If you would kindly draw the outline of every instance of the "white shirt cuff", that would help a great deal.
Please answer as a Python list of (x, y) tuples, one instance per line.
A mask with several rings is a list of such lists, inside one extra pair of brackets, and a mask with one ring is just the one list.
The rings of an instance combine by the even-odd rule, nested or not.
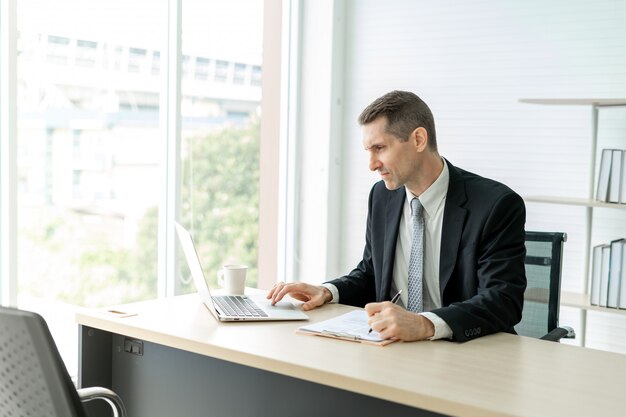
[(419, 313), (433, 323), (435, 331), (433, 336), (427, 340), (435, 340), (447, 338), (451, 338), (453, 334), (452, 330), (449, 326), (445, 321), (435, 314), (430, 312), (422, 312), (424, 313)]
[(337, 287), (332, 284), (328, 283), (325, 283), (321, 285), (326, 288), (330, 291), (332, 295), (332, 300), (328, 303), (338, 303), (339, 301), (339, 296)]

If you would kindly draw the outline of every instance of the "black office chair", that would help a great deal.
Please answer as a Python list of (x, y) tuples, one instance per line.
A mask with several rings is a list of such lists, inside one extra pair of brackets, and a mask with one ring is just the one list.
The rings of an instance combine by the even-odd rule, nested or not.
[(527, 280), (527, 286), (524, 296), (524, 305), (522, 313), (522, 321), (515, 326), (516, 332), (520, 335), (553, 341), (558, 341), (563, 338), (575, 338), (574, 329), (564, 326), (559, 328), (558, 320), (560, 301), (560, 287), (563, 245), (567, 238), (566, 233), (540, 232), (527, 231), (526, 236), (526, 249), (525, 268)]
[(95, 387), (76, 390), (64, 365), (44, 319), (35, 313), (10, 308), (0, 307), (0, 412), (1, 416), (22, 417), (32, 416), (61, 417), (88, 417), (81, 403), (97, 399), (103, 399), (111, 405), (115, 417), (126, 417), (126, 411), (121, 399), (112, 391), (106, 388)]

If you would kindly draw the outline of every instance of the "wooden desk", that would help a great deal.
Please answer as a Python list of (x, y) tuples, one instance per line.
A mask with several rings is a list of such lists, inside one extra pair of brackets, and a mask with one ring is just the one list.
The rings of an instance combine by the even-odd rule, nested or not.
[[(160, 300), (131, 304), (118, 308), (138, 315), (125, 318), (116, 318), (98, 311), (87, 310), (77, 313), (80, 334), (79, 386), (106, 385), (118, 391), (128, 406), (130, 416), (257, 415), (395, 415), (512, 416), (624, 416), (624, 384), (626, 380), (626, 355), (617, 354), (504, 334), (491, 335), (461, 344), (444, 341), (390, 344), (384, 348), (297, 334), (295, 330), (304, 322), (242, 323), (217, 323), (195, 294)], [(350, 310), (347, 306), (329, 305), (309, 313), (312, 322), (323, 320)], [(129, 337), (143, 342), (143, 356), (123, 352)], [(228, 403), (238, 407), (236, 412), (228, 413)], [(216, 375), (228, 379), (223, 384)]]

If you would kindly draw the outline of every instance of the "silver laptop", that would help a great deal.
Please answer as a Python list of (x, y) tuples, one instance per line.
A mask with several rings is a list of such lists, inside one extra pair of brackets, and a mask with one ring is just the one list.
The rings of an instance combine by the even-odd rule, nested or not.
[(176, 223), (176, 231), (188, 264), (195, 286), (205, 305), (216, 318), (221, 321), (266, 321), (289, 320), (307, 320), (308, 316), (290, 302), (282, 301), (273, 306), (270, 301), (266, 299), (265, 295), (211, 295), (190, 233), (180, 224)]

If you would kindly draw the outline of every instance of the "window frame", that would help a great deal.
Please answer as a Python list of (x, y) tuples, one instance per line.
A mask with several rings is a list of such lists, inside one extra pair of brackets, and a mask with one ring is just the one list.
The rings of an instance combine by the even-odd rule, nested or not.
[(0, 0), (0, 300), (2, 305), (17, 306), (17, 269), (16, 265), (17, 255), (16, 217), (17, 173), (17, 147), (16, 128), (17, 116), (16, 112), (17, 94), (17, 75), (16, 71), (17, 53), (16, 0)]

